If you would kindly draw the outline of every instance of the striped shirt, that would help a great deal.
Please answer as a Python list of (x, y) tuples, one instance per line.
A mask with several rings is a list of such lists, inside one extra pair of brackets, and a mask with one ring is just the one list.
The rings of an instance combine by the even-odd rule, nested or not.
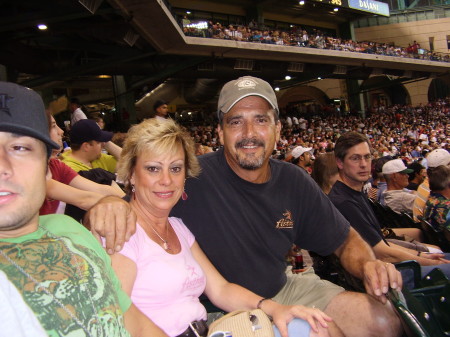
[(426, 204), (427, 201), (430, 194), (430, 191), (428, 179), (427, 177), (423, 182), (424, 183), (420, 184), (417, 190), (416, 196), (413, 207), (413, 215), (414, 221), (418, 222), (420, 221), (419, 217), (423, 216), (424, 211)]

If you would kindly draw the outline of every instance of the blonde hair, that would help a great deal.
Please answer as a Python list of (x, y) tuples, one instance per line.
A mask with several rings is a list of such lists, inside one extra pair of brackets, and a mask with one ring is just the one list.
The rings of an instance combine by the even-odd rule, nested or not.
[(171, 119), (161, 120), (155, 118), (151, 118), (131, 127), (129, 131), (122, 150), (120, 159), (118, 163), (117, 172), (119, 180), (123, 181), (127, 191), (130, 191), (130, 179), (138, 157), (145, 151), (150, 151), (157, 156), (162, 155), (176, 151), (177, 146), (181, 144), (185, 154), (186, 177), (197, 177), (200, 173), (200, 167), (195, 152), (195, 146), (192, 137)]

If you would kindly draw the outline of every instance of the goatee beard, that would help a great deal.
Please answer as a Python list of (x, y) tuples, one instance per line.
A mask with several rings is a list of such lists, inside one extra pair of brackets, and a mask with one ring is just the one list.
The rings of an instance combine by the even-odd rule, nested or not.
[(236, 159), (240, 167), (246, 170), (254, 170), (259, 169), (263, 165), (266, 152), (265, 149), (265, 142), (261, 140), (254, 138), (250, 139), (244, 139), (236, 143), (235, 148), (238, 149), (245, 147), (245, 146), (250, 145), (262, 147), (263, 151), (262, 155), (258, 157), (252, 154), (241, 156), (236, 152)]

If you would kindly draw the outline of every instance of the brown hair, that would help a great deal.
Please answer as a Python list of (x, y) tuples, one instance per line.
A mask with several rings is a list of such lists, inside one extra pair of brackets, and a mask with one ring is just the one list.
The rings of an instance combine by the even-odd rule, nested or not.
[(335, 156), (333, 152), (329, 152), (327, 153), (321, 154), (315, 159), (311, 176), (317, 183), (324, 193), (328, 194), (331, 189), (333, 185), (331, 179), (334, 175), (338, 174), (338, 168), (336, 162)]
[(349, 149), (361, 143), (366, 142), (369, 146), (371, 152), (372, 152), (372, 148), (370, 143), (367, 137), (360, 133), (354, 131), (350, 131), (342, 135), (336, 142), (334, 150), (335, 156), (342, 161), (343, 161)]
[(441, 191), (449, 187), (450, 187), (450, 168), (446, 165), (441, 165), (437, 167), (430, 170), (430, 174), (428, 178), (429, 180), (429, 186), (431, 191)]

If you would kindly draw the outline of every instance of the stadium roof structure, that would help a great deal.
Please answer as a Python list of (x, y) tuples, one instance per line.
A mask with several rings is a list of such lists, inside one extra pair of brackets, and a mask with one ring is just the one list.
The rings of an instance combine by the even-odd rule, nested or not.
[[(406, 72), (413, 78), (427, 77), (431, 74), (448, 72), (450, 64), (412, 59), (407, 62), (400, 58), (330, 50), (261, 44), (185, 36), (174, 14), (175, 10), (208, 11), (220, 16), (232, 15), (243, 17), (253, 13), (274, 21), (318, 23), (328, 27), (339, 28), (353, 20), (373, 14), (349, 7), (347, 0), (305, 0), (304, 6), (293, 0), (206, 0), (192, 1), (170, 0), (166, 1), (148, 0), (5, 0), (0, 3), (0, 35), (1, 41), (0, 64), (4, 65), (8, 79), (41, 90), (52, 89), (55, 95), (69, 88), (85, 88), (94, 87), (98, 90), (104, 86), (105, 97), (114, 95), (111, 89), (111, 76), (122, 75), (127, 78), (128, 90), (133, 90), (139, 95), (144, 90), (150, 90), (168, 79), (189, 83), (199, 78), (211, 78), (223, 81), (240, 76), (244, 70), (235, 66), (243, 60), (252, 60), (253, 68), (247, 72), (273, 82), (278, 80), (283, 86), (283, 78), (290, 69), (297, 69), (296, 78), (298, 84), (318, 77), (365, 79), (375, 71), (401, 76)], [(41, 30), (38, 25), (46, 25), (47, 29)]]

